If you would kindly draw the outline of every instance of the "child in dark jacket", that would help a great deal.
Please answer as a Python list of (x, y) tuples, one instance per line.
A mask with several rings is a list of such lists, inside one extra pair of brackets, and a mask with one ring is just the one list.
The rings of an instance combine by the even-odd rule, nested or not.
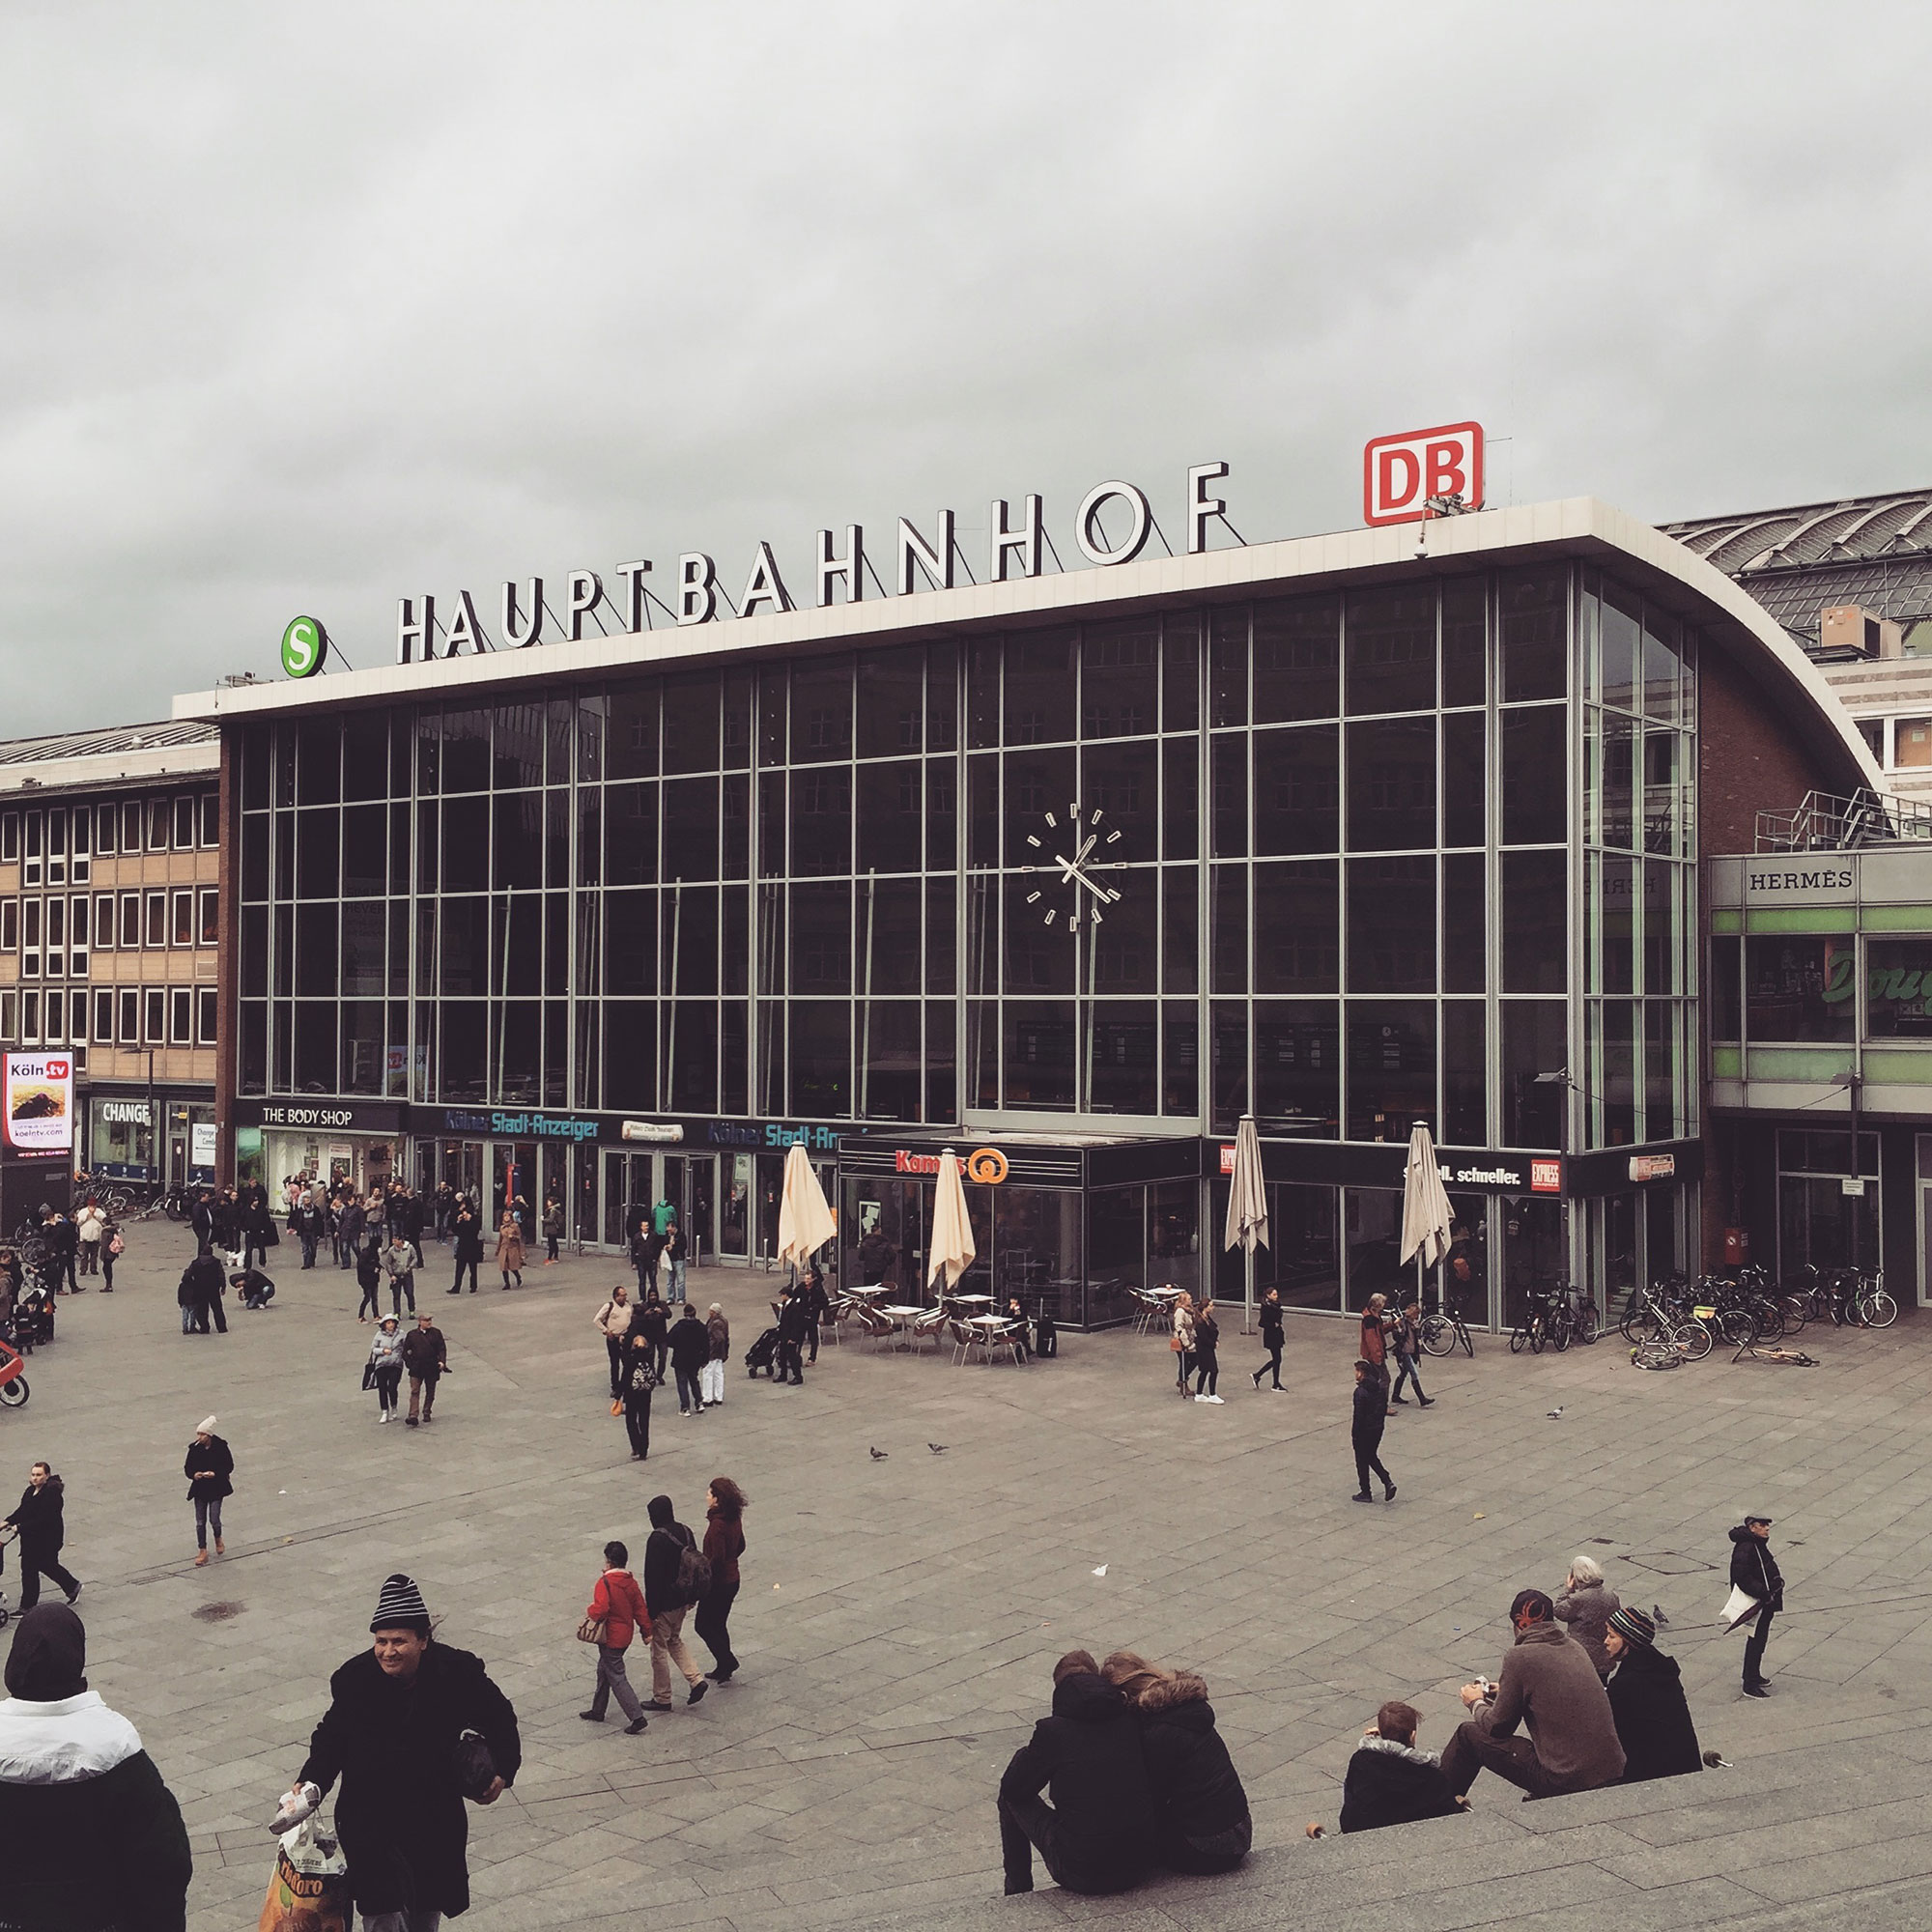
[(1340, 1828), (1345, 1833), (1451, 1815), (1466, 1809), (1466, 1802), (1452, 1796), (1442, 1775), (1437, 1754), (1415, 1748), (1419, 1713), (1404, 1702), (1392, 1700), (1381, 1705), (1377, 1719), (1353, 1753), (1346, 1776)]

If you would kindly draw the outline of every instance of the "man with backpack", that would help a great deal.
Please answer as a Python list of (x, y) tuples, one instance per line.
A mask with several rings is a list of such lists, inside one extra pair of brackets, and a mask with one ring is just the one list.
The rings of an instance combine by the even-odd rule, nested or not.
[(681, 1634), (687, 1613), (709, 1593), (710, 1570), (690, 1528), (675, 1520), (672, 1500), (662, 1493), (649, 1501), (648, 1514), (652, 1528), (644, 1551), (644, 1595), (649, 1617), (653, 1697), (647, 1709), (670, 1711), (670, 1668), (674, 1662), (690, 1686), (687, 1703), (696, 1705), (710, 1686), (689, 1654)]

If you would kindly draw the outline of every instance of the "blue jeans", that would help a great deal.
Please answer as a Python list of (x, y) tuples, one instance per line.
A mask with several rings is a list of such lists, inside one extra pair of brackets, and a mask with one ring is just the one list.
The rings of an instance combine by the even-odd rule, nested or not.
[(1418, 1357), (1398, 1352), (1396, 1356), (1399, 1371), (1390, 1397), (1392, 1402), (1400, 1394), (1405, 1378), (1410, 1383), (1419, 1402), (1426, 1400), (1417, 1373)]
[(216, 1543), (222, 1542), (221, 1498), (205, 1499), (196, 1498), (194, 1503), (196, 1522), (197, 1548), (203, 1549), (207, 1548), (207, 1535), (211, 1522)]

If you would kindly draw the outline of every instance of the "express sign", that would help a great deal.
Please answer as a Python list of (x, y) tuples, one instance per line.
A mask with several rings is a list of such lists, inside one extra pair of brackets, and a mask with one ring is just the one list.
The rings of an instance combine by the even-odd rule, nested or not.
[(1431, 507), (1451, 497), (1461, 499), (1459, 507), (1472, 510), (1482, 507), (1484, 487), (1484, 440), (1481, 426), (1473, 421), (1375, 439), (1364, 447), (1364, 521), (1372, 526), (1421, 520), (1440, 512)]

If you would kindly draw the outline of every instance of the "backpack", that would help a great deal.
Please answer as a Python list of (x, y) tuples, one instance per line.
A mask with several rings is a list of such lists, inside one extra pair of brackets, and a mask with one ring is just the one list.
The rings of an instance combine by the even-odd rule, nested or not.
[(693, 1541), (681, 1546), (676, 1584), (680, 1596), (686, 1604), (698, 1604), (709, 1594), (711, 1583), (711, 1565)]

